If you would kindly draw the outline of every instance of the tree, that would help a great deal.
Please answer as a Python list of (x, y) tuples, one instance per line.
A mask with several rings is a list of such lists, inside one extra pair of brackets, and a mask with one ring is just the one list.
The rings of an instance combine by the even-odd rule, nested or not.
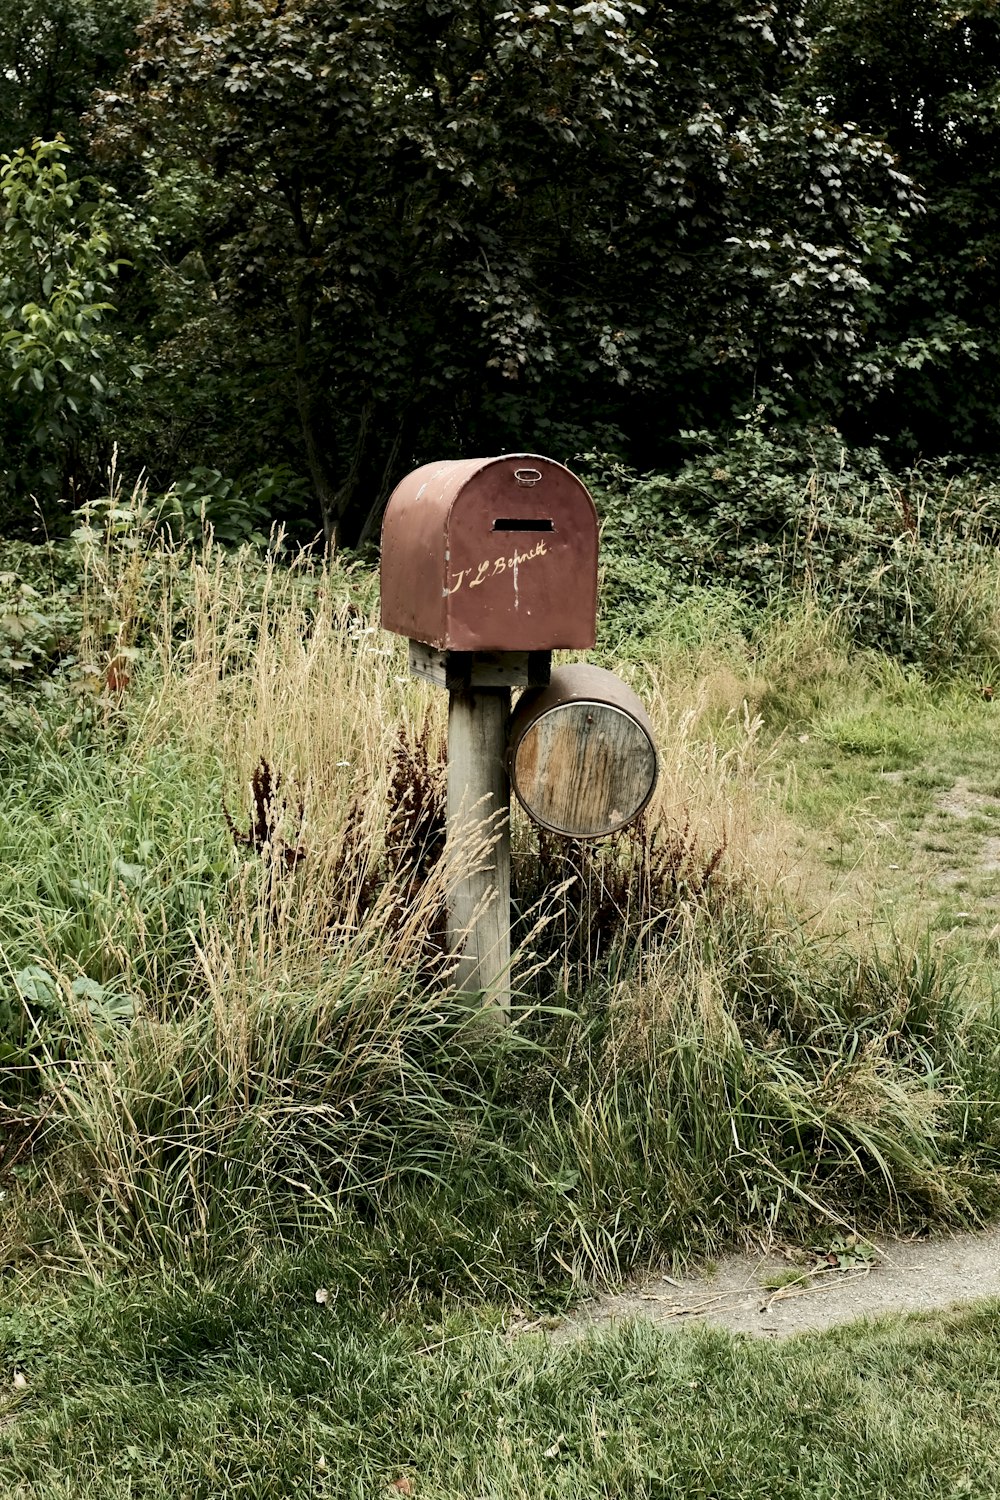
[(538, 446), (565, 457), (596, 437), (641, 449), (769, 394), (776, 407), (822, 395), (828, 366), (855, 362), (874, 293), (870, 268), (892, 256), (910, 201), (908, 186), (882, 144), (790, 94), (789, 84), (806, 56), (799, 5), (783, 0), (749, 9), (733, 0), (655, 7), (610, 0), (500, 8), (486, 0), (380, 0), (360, 10), (335, 0), (160, 0), (141, 33), (127, 88), (105, 96), (95, 113), (98, 149), (142, 161), (153, 174), (145, 211), (158, 216), (167, 161), (203, 178), (204, 217), (173, 245), (175, 263), (199, 264), (205, 318), (229, 320), (279, 407), (287, 390), (328, 538), (353, 542), (370, 535), (391, 482), (412, 463), (435, 453)]
[(926, 213), (906, 226), (906, 258), (896, 257), (884, 275), (884, 292), (873, 309), (871, 336), (877, 391), (874, 403), (853, 403), (851, 429), (859, 436), (888, 433), (904, 455), (962, 452), (1000, 453), (1000, 10), (993, 0), (818, 0), (812, 13), (819, 40), (807, 87), (827, 101), (826, 108), (885, 138), (925, 197)]
[(102, 323), (111, 309), (111, 285), (116, 269), (109, 235), (102, 222), (102, 200), (90, 198), (95, 185), (84, 180), (71, 181), (67, 171), (68, 145), (59, 139), (0, 158), (0, 210), (4, 220), (0, 245), (0, 387), (4, 396), (0, 428), (0, 501), (10, 517), (32, 492), (43, 505), (68, 494), (85, 463), (84, 445), (98, 430), (108, 392), (106, 361), (110, 346)]
[(35, 137), (50, 140), (60, 133), (74, 146), (82, 145), (81, 118), (95, 89), (111, 84), (124, 67), (128, 48), (134, 44), (136, 22), (149, 9), (146, 0), (4, 0), (0, 22), (0, 153), (28, 147)]

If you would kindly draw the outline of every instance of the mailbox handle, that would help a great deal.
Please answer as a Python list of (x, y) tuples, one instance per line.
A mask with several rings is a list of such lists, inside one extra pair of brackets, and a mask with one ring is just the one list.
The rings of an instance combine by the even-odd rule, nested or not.
[(543, 477), (541, 471), (534, 468), (519, 468), (514, 471), (514, 478), (518, 485), (524, 487), (530, 487), (535, 485), (540, 482)]

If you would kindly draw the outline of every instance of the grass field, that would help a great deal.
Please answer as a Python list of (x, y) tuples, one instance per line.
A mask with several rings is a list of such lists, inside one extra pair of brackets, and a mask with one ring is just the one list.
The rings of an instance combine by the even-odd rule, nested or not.
[(349, 1294), (318, 1305), (315, 1292), (338, 1272), (317, 1255), (310, 1264), (287, 1262), (262, 1281), (252, 1276), (209, 1282), (136, 1278), (95, 1288), (37, 1287), (34, 1303), (4, 1320), (3, 1353), (19, 1350), (27, 1384), (0, 1396), (0, 1459), (4, 1500), (46, 1497), (245, 1497), (330, 1496), (385, 1500), (402, 1493), (442, 1500), (546, 1500), (550, 1497), (710, 1497), (714, 1500), (832, 1500), (864, 1493), (878, 1500), (995, 1495), (1000, 1484), (1000, 1450), (995, 1415), (1000, 1389), (997, 1306), (856, 1327), (775, 1346), (708, 1331), (667, 1335), (639, 1325), (567, 1345), (552, 1345), (543, 1333), (513, 1335), (511, 1310), (425, 1308), (379, 1317)]
[[(449, 885), (440, 847), (444, 695), (408, 676), (404, 645), (377, 630), (371, 572), (172, 551), (136, 533), (84, 535), (82, 587), (57, 581), (17, 604), (23, 685), (0, 703), (0, 1124), (0, 1495), (227, 1496), (428, 1494), (433, 1496), (995, 1494), (997, 1453), (988, 1416), (997, 1381), (994, 1310), (758, 1348), (714, 1335), (668, 1338), (638, 1329), (564, 1348), (513, 1329), (633, 1270), (768, 1237), (979, 1222), (995, 1213), (1000, 1161), (1000, 1011), (995, 873), (1000, 857), (1000, 740), (989, 656), (937, 676), (851, 644), (836, 610), (804, 596), (752, 616), (724, 592), (700, 591), (658, 616), (656, 632), (623, 657), (609, 635), (596, 658), (628, 675), (650, 708), (661, 754), (661, 777), (645, 828), (598, 852), (550, 846), (515, 822), (516, 1010), (509, 1033), (486, 1040), (450, 987), (438, 934)], [(55, 672), (30, 652), (70, 599)]]

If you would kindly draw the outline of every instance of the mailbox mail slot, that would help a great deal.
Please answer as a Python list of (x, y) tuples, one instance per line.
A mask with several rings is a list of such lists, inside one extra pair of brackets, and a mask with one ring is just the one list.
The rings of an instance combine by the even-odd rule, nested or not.
[(445, 651), (546, 651), (558, 648), (589, 648), (595, 643), (597, 588), (597, 519), (592, 499), (581, 481), (562, 465), (538, 455), (507, 455), (500, 457), (428, 464), (412, 472), (397, 486), (388, 503), (382, 528), (381, 593), (382, 627)]

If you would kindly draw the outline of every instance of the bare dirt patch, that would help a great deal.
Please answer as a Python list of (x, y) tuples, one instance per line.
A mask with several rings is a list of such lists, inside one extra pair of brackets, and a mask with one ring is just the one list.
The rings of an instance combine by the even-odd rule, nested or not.
[(1000, 837), (989, 837), (984, 841), (979, 860), (979, 867), (982, 871), (989, 872), (1000, 871)]
[(564, 1341), (624, 1322), (644, 1321), (668, 1329), (699, 1323), (757, 1337), (774, 1339), (892, 1313), (933, 1311), (1000, 1295), (1000, 1229), (913, 1241), (875, 1240), (842, 1257), (844, 1265), (801, 1264), (782, 1253), (730, 1256), (714, 1267), (681, 1277), (651, 1276), (626, 1291), (593, 1298), (551, 1332), (553, 1340)]
[(966, 777), (958, 777), (950, 789), (939, 794), (935, 800), (935, 809), (963, 821), (979, 815), (996, 816), (1000, 813), (1000, 798), (987, 794), (975, 791)]
[[(925, 821), (920, 835), (925, 853), (939, 856), (947, 850), (954, 854), (947, 831), (948, 823), (942, 823), (942, 814), (961, 825), (975, 818), (997, 819), (1000, 815), (1000, 798), (974, 790), (967, 777), (958, 777), (950, 788), (938, 794), (931, 813)], [(1000, 836), (985, 836), (980, 839), (977, 848), (969, 847), (966, 860), (957, 866), (937, 859), (932, 878), (939, 887), (951, 887), (975, 874), (992, 873), (1000, 869)], [(944, 846), (938, 842), (944, 835)], [(975, 844), (975, 834), (969, 836)]]

